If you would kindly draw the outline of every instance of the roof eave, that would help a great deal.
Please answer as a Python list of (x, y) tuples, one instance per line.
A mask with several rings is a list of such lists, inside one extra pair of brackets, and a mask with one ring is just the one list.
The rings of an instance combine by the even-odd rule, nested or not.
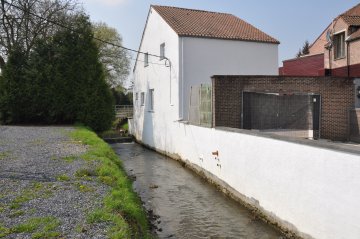
[(225, 40), (242, 41), (249, 42), (266, 43), (271, 44), (275, 44), (279, 45), (280, 43), (281, 42), (277, 40), (273, 41), (257, 40), (246, 39), (236, 38), (217, 37), (205, 36), (192, 35), (186, 34), (178, 34), (179, 37), (199, 38), (212, 39)]

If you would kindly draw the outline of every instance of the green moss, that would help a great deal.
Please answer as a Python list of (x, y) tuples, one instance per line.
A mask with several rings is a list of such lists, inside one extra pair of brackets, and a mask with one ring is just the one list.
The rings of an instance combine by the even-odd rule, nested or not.
[(0, 224), (0, 238), (2, 238), (10, 234), (10, 229), (5, 227), (4, 225)]
[(58, 181), (70, 181), (70, 177), (68, 175), (64, 174), (63, 175), (59, 175), (57, 178)]
[(25, 212), (21, 210), (17, 210), (13, 212), (9, 215), (10, 218), (14, 218), (19, 217), (25, 214)]
[(0, 152), (0, 160), (10, 159), (10, 155), (11, 155), (9, 151), (5, 151), (7, 152)]
[(77, 188), (80, 192), (94, 192), (95, 190), (95, 189), (91, 187), (80, 183), (77, 183), (75, 184)]
[(67, 162), (70, 163), (74, 162), (77, 158), (76, 156), (66, 156), (68, 157), (63, 157), (62, 159)]
[(76, 170), (75, 176), (79, 178), (87, 177), (91, 177), (98, 176), (98, 173), (96, 171), (89, 169), (81, 169), (77, 171)]
[(12, 202), (9, 207), (10, 209), (15, 210), (21, 208), (21, 204), (20, 203)]
[(151, 238), (148, 225), (147, 217), (140, 200), (133, 190), (131, 181), (128, 179), (120, 161), (115, 153), (108, 144), (99, 138), (96, 134), (85, 128), (79, 128), (70, 134), (74, 140), (84, 142), (82, 143), (89, 146), (89, 151), (80, 157), (86, 160), (98, 162), (100, 166), (97, 169), (97, 174), (100, 181), (105, 184), (111, 186), (111, 192), (104, 198), (104, 207), (89, 214), (88, 221), (93, 223), (98, 222), (109, 222), (113, 225), (109, 233), (110, 233), (109, 238)]
[(18, 225), (10, 229), (10, 233), (16, 233), (14, 234), (23, 233), (32, 233), (32, 238), (36, 239), (41, 238), (54, 238), (59, 237), (60, 233), (55, 231), (60, 224), (59, 220), (53, 217), (43, 217), (41, 218), (32, 218), (30, 219), (26, 222)]

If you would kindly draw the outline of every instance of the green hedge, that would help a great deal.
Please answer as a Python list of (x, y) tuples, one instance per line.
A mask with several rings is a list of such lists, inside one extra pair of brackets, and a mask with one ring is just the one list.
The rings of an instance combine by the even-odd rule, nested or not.
[(87, 16), (80, 16), (73, 20), (73, 31), (67, 29), (58, 31), (50, 40), (39, 40), (33, 50), (28, 55), (21, 47), (15, 46), (11, 52), (0, 79), (0, 120), (7, 124), (66, 124), (81, 123), (90, 127), (96, 131), (102, 131), (110, 128), (114, 117), (114, 100), (108, 85), (105, 81), (104, 69), (99, 60), (99, 51), (93, 39), (91, 24)]

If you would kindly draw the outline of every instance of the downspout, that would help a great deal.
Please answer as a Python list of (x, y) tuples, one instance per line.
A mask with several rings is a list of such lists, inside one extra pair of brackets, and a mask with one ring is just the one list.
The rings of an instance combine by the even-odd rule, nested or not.
[(181, 104), (178, 105), (181, 105), (180, 114), (180, 120), (184, 120), (184, 44), (183, 37), (180, 37), (181, 41), (181, 86), (179, 83), (179, 87), (181, 92), (179, 92), (180, 94), (180, 98)]
[(349, 56), (350, 52), (350, 42), (347, 42), (347, 77), (350, 77), (350, 60)]
[(330, 50), (332, 49), (330, 46), (329, 51), (329, 76), (332, 76), (332, 60), (331, 55), (332, 51)]

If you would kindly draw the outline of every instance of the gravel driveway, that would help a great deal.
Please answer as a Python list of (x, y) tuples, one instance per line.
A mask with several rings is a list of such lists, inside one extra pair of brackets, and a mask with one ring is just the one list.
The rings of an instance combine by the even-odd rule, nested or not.
[(89, 177), (85, 179), (77, 176), (84, 169), (92, 170), (96, 167), (96, 162), (90, 162), (80, 159), (80, 155), (86, 152), (87, 148), (78, 142), (73, 142), (67, 134), (74, 129), (69, 127), (14, 127), (0, 126), (0, 238), (106, 238), (108, 225), (102, 223), (88, 224), (87, 215), (95, 209), (102, 207), (103, 199), (108, 191), (108, 187)]

